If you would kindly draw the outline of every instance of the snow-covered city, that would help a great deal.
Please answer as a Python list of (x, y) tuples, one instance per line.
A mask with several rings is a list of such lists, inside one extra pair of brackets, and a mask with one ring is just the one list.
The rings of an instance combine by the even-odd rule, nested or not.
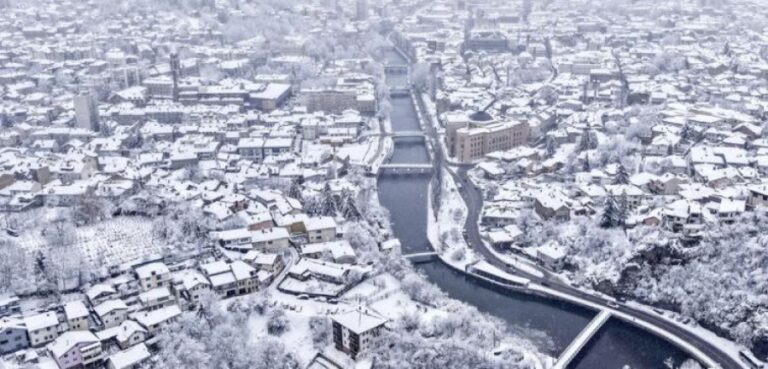
[(475, 369), (768, 369), (768, 77), (768, 2), (757, 0), (0, 0), (0, 369)]

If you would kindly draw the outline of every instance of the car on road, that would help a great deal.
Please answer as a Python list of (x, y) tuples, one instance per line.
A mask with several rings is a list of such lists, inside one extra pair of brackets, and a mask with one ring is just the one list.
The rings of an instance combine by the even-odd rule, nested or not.
[(310, 297), (306, 294), (301, 294), (296, 297), (300, 300), (308, 300), (309, 298)]
[(617, 302), (609, 300), (607, 303), (607, 306), (611, 308), (616, 309), (620, 308), (620, 306)]

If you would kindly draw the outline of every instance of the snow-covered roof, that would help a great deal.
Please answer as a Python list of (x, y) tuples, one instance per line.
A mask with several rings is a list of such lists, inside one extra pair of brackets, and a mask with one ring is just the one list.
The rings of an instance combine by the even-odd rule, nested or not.
[(387, 319), (370, 309), (367, 309), (360, 306), (353, 310), (332, 317), (333, 320), (353, 332), (358, 334), (362, 334), (381, 326), (387, 323)]
[(85, 317), (87, 317), (89, 314), (88, 310), (83, 302), (78, 300), (79, 301), (75, 301), (69, 302), (64, 305), (64, 309), (65, 315), (68, 320)]
[(68, 353), (73, 348), (81, 344), (88, 345), (101, 342), (96, 335), (89, 331), (69, 331), (64, 333), (51, 343), (47, 347), (54, 357), (58, 358)]
[(140, 343), (123, 351), (118, 352), (110, 356), (108, 359), (111, 368), (118, 369), (127, 369), (136, 367), (137, 365), (150, 358), (151, 355), (147, 347), (144, 343)]

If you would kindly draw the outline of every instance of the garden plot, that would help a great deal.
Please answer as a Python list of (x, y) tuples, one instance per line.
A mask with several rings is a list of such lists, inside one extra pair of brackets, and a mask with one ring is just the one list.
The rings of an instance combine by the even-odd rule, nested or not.
[[(72, 243), (77, 249), (81, 251), (85, 261), (93, 265), (117, 265), (152, 255), (159, 255), (163, 252), (160, 243), (154, 241), (152, 233), (152, 221), (146, 218), (138, 217), (118, 217), (97, 224), (75, 228)], [(47, 246), (47, 242), (43, 234), (44, 226), (22, 233), (19, 238), (19, 243), (27, 252), (31, 253)]]

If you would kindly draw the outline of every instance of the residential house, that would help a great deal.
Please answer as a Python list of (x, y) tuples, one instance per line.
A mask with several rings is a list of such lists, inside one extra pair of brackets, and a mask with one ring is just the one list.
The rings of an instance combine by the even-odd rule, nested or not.
[(147, 362), (151, 356), (149, 350), (145, 344), (142, 343), (111, 355), (107, 360), (107, 369), (136, 369), (141, 368), (143, 363)]
[(115, 341), (122, 350), (145, 341), (148, 337), (148, 331), (137, 322), (128, 318), (118, 326), (113, 327), (97, 332), (96, 334), (102, 342), (106, 342)]
[(252, 244), (254, 249), (266, 251), (274, 251), (288, 248), (290, 237), (287, 230), (279, 227), (261, 230), (252, 232)]
[(27, 330), (31, 346), (36, 347), (42, 346), (56, 339), (59, 335), (60, 327), (60, 323), (56, 313), (51, 311), (23, 318)]
[(160, 262), (152, 262), (135, 268), (135, 272), (141, 286), (142, 290), (147, 291), (159, 287), (171, 287), (172, 277), (170, 271), (164, 263)]
[(22, 319), (14, 317), (5, 317), (0, 319), (0, 355), (11, 353), (27, 348), (30, 344), (27, 333), (27, 330)]
[(64, 306), (64, 312), (69, 330), (90, 330), (89, 317), (89, 312), (84, 303), (78, 300), (67, 303)]
[(318, 217), (316, 218), (308, 218), (305, 222), (305, 227), (308, 239), (310, 243), (323, 242), (328, 242), (336, 240), (337, 230), (337, 226), (335, 220), (331, 217)]
[(94, 307), (94, 311), (101, 321), (103, 327), (108, 328), (117, 326), (127, 319), (128, 311), (128, 307), (121, 299), (114, 299), (105, 301)]
[(354, 359), (362, 353), (364, 353), (373, 346), (377, 337), (379, 337), (388, 320), (381, 315), (370, 309), (365, 309), (362, 306), (348, 312), (336, 315), (332, 317), (332, 323), (333, 341), (336, 349), (345, 353)]
[(141, 305), (142, 310), (149, 310), (147, 311), (155, 310), (175, 304), (177, 303), (174, 297), (171, 293), (168, 287), (157, 287), (139, 294), (138, 299)]
[(97, 336), (89, 331), (70, 331), (64, 333), (48, 346), (48, 350), (51, 356), (61, 369), (92, 367), (103, 360), (103, 352), (101, 343)]
[(162, 325), (172, 321), (182, 313), (178, 305), (172, 305), (157, 310), (137, 312), (131, 315), (131, 318), (136, 321), (145, 329), (146, 329), (149, 335), (154, 335), (161, 329)]

